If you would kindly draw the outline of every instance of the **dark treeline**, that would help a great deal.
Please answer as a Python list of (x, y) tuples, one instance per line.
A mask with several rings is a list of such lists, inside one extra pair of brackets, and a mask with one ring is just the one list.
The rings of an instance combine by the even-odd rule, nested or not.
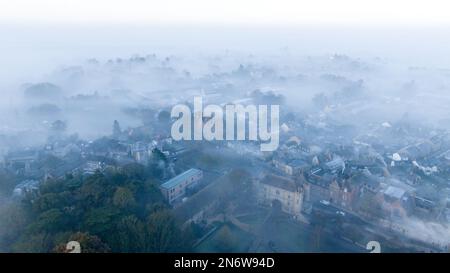
[(158, 181), (152, 174), (148, 167), (133, 163), (118, 169), (110, 169), (102, 173), (98, 172), (88, 177), (68, 175), (61, 179), (50, 179), (41, 184), (38, 193), (28, 195), (19, 203), (15, 202), (2, 208), (1, 216), (3, 225), (8, 225), (1, 227), (1, 251), (16, 252), (65, 252), (67, 242), (74, 240), (81, 242), (83, 252), (169, 252), (188, 251), (193, 238), (188, 230), (181, 230), (158, 188)]

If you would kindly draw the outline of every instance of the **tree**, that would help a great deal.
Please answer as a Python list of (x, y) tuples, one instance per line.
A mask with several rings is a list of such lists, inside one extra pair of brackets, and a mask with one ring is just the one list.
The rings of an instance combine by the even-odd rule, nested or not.
[(158, 121), (162, 123), (166, 123), (170, 122), (171, 118), (171, 116), (169, 112), (165, 110), (163, 110), (158, 113)]
[(152, 154), (155, 162), (163, 161), (165, 163), (167, 162), (167, 158), (165, 154), (161, 152), (158, 148), (154, 148), (152, 151)]
[(152, 214), (156, 212), (161, 211), (168, 208), (167, 205), (161, 202), (155, 202), (157, 203), (152, 203), (147, 205), (146, 208), (149, 214)]
[(57, 105), (49, 103), (45, 103), (43, 104), (39, 104), (41, 105), (31, 107), (27, 112), (29, 114), (33, 116), (37, 116), (54, 117), (60, 114), (62, 110)]
[(315, 95), (312, 100), (314, 105), (319, 108), (321, 109), (328, 105), (329, 104), (329, 100), (327, 96), (323, 93), (319, 93)]
[[(122, 252), (164, 252), (187, 251), (192, 244), (194, 238), (188, 232), (180, 229), (179, 225), (171, 214), (158, 187), (158, 181), (148, 179), (143, 165), (133, 164), (106, 174), (99, 172), (85, 178), (81, 176), (69, 176), (59, 179), (49, 180), (41, 185), (36, 194), (25, 197), (20, 204), (0, 210), (0, 250), (27, 252), (45, 252), (54, 251), (65, 252), (67, 242), (71, 240), (80, 241), (83, 252), (103, 252), (107, 251)], [(86, 240), (93, 246), (84, 247), (81, 241)], [(80, 234), (74, 235), (76, 231), (84, 231)], [(81, 237), (77, 239), (72, 236)]]
[(37, 212), (38, 213), (46, 211), (55, 208), (60, 208), (65, 206), (68, 201), (70, 201), (71, 195), (69, 192), (63, 192), (61, 193), (47, 193), (38, 197), (32, 204), (33, 210)]
[(121, 208), (128, 208), (135, 205), (135, 200), (133, 194), (128, 188), (122, 187), (118, 187), (115, 192), (113, 198), (113, 204), (118, 207)]
[(26, 226), (30, 220), (30, 216), (28, 212), (24, 208), (18, 204), (14, 203), (10, 204), (1, 204), (0, 207), (0, 252), (9, 252), (11, 244), (16, 241), (23, 232)]
[(113, 137), (117, 138), (118, 137), (122, 134), (122, 132), (119, 122), (116, 120), (114, 120), (113, 127)]
[(284, 104), (285, 100), (284, 96), (280, 94), (276, 94), (272, 91), (263, 92), (259, 90), (254, 90), (250, 95), (255, 102), (255, 103), (260, 104), (271, 104), (280, 105)]
[(81, 205), (87, 209), (99, 206), (103, 204), (108, 201), (108, 196), (113, 190), (109, 182), (102, 173), (96, 173), (92, 175), (84, 182), (79, 190), (79, 197), (84, 201), (79, 203)]
[(163, 210), (152, 213), (149, 217), (147, 221), (147, 245), (146, 250), (150, 252), (181, 252), (186, 251), (186, 247), (185, 242), (183, 239), (182, 233), (175, 221), (175, 220), (168, 210)]
[(219, 252), (232, 252), (238, 244), (238, 241), (235, 235), (233, 235), (229, 226), (228, 225), (224, 225), (217, 233), (215, 242), (214, 243), (215, 249)]
[(86, 230), (95, 235), (100, 236), (108, 243), (108, 238), (111, 238), (112, 234), (115, 228), (115, 221), (120, 214), (120, 210), (115, 209), (110, 207), (103, 207), (99, 208), (92, 209), (86, 213), (83, 223), (82, 227)]
[(13, 244), (12, 249), (13, 252), (26, 253), (36, 253), (49, 252), (52, 247), (52, 240), (51, 235), (45, 232), (41, 232), (39, 233), (32, 234), (29, 236), (23, 236), (17, 243)]
[(45, 82), (44, 83), (40, 83), (32, 85), (25, 89), (24, 94), (27, 98), (38, 99), (45, 99), (52, 100), (61, 97), (62, 93), (62, 92), (61, 88), (51, 83)]
[(9, 195), (11, 194), (14, 188), (17, 184), (18, 182), (16, 177), (11, 173), (4, 170), (1, 170), (0, 173), (0, 194)]
[(114, 248), (121, 252), (145, 252), (145, 244), (146, 234), (144, 225), (135, 215), (129, 215), (125, 216), (118, 222), (115, 234), (115, 243)]
[(144, 125), (145, 126), (152, 126), (155, 118), (156, 112), (155, 110), (151, 109), (142, 109), (136, 114), (135, 115), (139, 117), (140, 117), (141, 121)]
[(55, 169), (64, 164), (64, 161), (61, 159), (53, 155), (45, 155), (41, 157), (40, 158), (39, 163), (38, 163), (40, 168), (47, 169)]
[(44, 212), (39, 215), (38, 219), (29, 226), (29, 230), (33, 232), (49, 232), (47, 233), (55, 232), (61, 230), (67, 229), (69, 228), (68, 224), (70, 219), (69, 219), (68, 215), (64, 214), (60, 209), (54, 208)]
[(101, 138), (96, 140), (90, 145), (93, 151), (98, 152), (107, 152), (111, 150), (111, 149), (118, 150), (122, 150), (122, 151), (126, 150), (125, 146), (119, 143), (119, 141), (115, 139), (104, 137)]
[(69, 251), (66, 246), (69, 241), (75, 241), (79, 243), (81, 248), (81, 253), (107, 253), (111, 250), (107, 244), (106, 244), (97, 236), (92, 235), (87, 232), (77, 232), (70, 236), (67, 243), (61, 243), (54, 248), (53, 251), (59, 253), (66, 253)]
[(60, 120), (57, 120), (53, 122), (51, 126), (51, 130), (57, 133), (62, 133), (67, 129), (67, 125), (64, 121)]
[[(148, 203), (155, 204), (164, 202), (164, 198), (159, 188), (159, 185), (157, 181), (150, 179), (145, 182), (144, 187), (142, 198), (141, 198), (143, 202)], [(137, 194), (139, 197), (141, 194), (139, 191)]]
[(138, 163), (130, 163), (123, 166), (123, 171), (127, 177), (131, 178), (140, 179), (145, 179), (146, 175), (145, 167), (142, 165)]

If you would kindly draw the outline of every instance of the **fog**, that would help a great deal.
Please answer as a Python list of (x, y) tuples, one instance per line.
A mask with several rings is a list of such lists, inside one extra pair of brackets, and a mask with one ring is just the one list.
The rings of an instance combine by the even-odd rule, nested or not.
[[(313, 78), (325, 74), (336, 74), (348, 81), (362, 80), (367, 97), (376, 94), (367, 107), (373, 108), (365, 113), (379, 119), (393, 119), (413, 108), (411, 115), (441, 124), (446, 118), (448, 78), (448, 46), (448, 29), (443, 27), (428, 28), (396, 27), (387, 28), (344, 26), (329, 27), (321, 26), (283, 28), (279, 27), (185, 26), (58, 25), (7, 25), (0, 26), (0, 32), (4, 38), (0, 47), (0, 58), (4, 67), (0, 72), (0, 79), (2, 91), (2, 126), (15, 125), (17, 116), (10, 116), (14, 111), (20, 116), (23, 99), (23, 85), (28, 83), (51, 82), (61, 87), (65, 96), (96, 93), (106, 95), (114, 89), (127, 89), (142, 94), (168, 88), (164, 79), (159, 79), (145, 70), (124, 67), (118, 72), (108, 68), (93, 68), (86, 65), (86, 60), (95, 59), (102, 63), (113, 60), (153, 54), (162, 60), (167, 57), (172, 58), (166, 68), (174, 69), (178, 75), (188, 70), (192, 77), (198, 78), (213, 73), (231, 72), (241, 64), (274, 70), (280, 77), (306, 76), (306, 80), (290, 79), (283, 83), (258, 82), (242, 92), (248, 92), (252, 88), (276, 88), (280, 85), (279, 92), (293, 98), (288, 102), (307, 108), (311, 98), (318, 92), (330, 92), (333, 87)], [(334, 54), (347, 55), (355, 63), (356, 67), (344, 67), (330, 63), (329, 58)], [(75, 113), (73, 113), (73, 131), (83, 131)], [(380, 118), (380, 112), (386, 115)], [(376, 107), (383, 107), (382, 112)]]
[[(169, 109), (176, 103), (192, 102), (194, 95), (217, 94), (210, 101), (218, 104), (251, 97), (254, 91), (270, 92), (283, 98), (281, 123), (286, 122), (286, 115), (291, 112), (304, 126), (305, 139), (312, 130), (337, 130), (310, 139), (311, 144), (320, 146), (319, 141), (356, 146), (363, 152), (365, 145), (384, 145), (382, 151), (373, 152), (378, 157), (385, 157), (419, 140), (429, 139), (450, 129), (450, 29), (446, 27), (361, 27), (349, 25), (326, 26), (318, 25), (290, 27), (167, 25), (14, 25), (2, 24), (0, 28), (1, 41), (0, 46), (0, 157), (16, 150), (43, 147), (53, 132), (57, 120), (65, 122), (64, 133), (88, 141), (111, 135), (114, 120), (119, 120), (122, 129), (139, 127), (150, 121), (139, 111)], [(450, 230), (445, 224), (426, 219), (408, 217), (401, 222), (412, 237), (426, 241), (431, 239), (443, 245), (449, 244)], [(429, 167), (438, 163), (424, 159), (419, 163)], [(445, 184), (448, 189), (448, 178), (443, 174)], [(334, 126), (348, 126), (339, 131)]]

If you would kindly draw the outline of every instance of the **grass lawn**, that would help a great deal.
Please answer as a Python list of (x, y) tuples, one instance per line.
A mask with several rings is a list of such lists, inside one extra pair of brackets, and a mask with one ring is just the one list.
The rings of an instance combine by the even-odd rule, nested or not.
[(231, 224), (224, 224), (195, 248), (195, 252), (205, 253), (224, 252), (225, 250), (231, 252), (246, 252), (249, 246), (252, 241), (252, 235), (242, 230)]

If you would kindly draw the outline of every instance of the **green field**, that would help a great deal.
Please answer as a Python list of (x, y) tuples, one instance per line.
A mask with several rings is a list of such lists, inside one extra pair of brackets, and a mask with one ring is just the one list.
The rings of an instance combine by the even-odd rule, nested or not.
[(231, 224), (224, 224), (218, 228), (218, 229), (195, 248), (195, 252), (205, 253), (218, 252), (246, 252), (248, 248), (252, 241), (252, 235), (242, 230)]

